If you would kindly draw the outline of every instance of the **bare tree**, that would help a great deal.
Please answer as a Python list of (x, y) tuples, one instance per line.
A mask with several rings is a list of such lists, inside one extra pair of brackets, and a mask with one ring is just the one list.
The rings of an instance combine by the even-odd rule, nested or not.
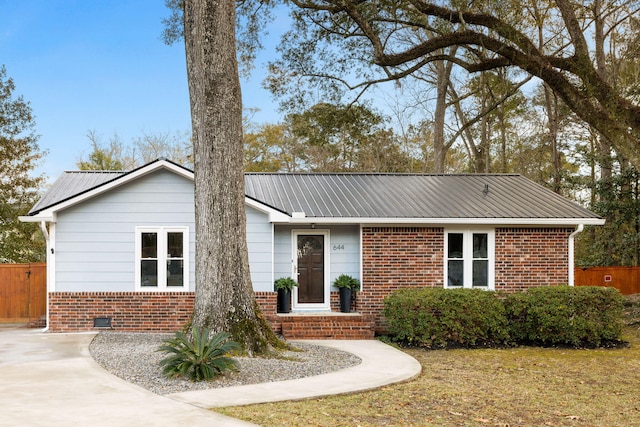
[[(595, 129), (636, 166), (640, 166), (640, 106), (598, 73), (591, 48), (597, 11), (590, 3), (555, 0), (545, 13), (550, 23), (542, 34), (545, 39), (541, 44), (530, 12), (538, 0), (513, 1), (501, 2), (499, 8), (493, 2), (434, 2), (423, 0), (377, 1), (344, 0), (292, 0), (300, 9), (298, 23), (307, 20), (307, 29), (317, 28), (312, 35), (319, 42), (332, 43), (340, 46), (328, 62), (334, 62), (334, 71), (346, 67), (343, 76), (350, 76), (361, 69), (346, 69), (348, 62), (354, 58), (378, 65), (380, 71), (362, 71), (363, 81), (360, 85), (341, 82), (334, 77), (333, 85), (346, 84), (350, 87), (364, 89), (377, 81), (400, 80), (436, 61), (448, 60), (471, 73), (493, 70), (505, 67), (516, 67), (544, 81), (575, 114)], [(639, 10), (635, 0), (614, 0), (607, 3), (608, 9), (617, 11), (618, 22), (632, 20)], [(274, 75), (279, 79), (294, 81), (299, 75), (280, 68)], [(305, 63), (307, 56), (299, 49), (289, 63)], [(304, 41), (308, 52), (316, 45), (308, 36)], [(443, 54), (443, 49), (459, 46), (453, 55)], [(317, 74), (318, 78), (328, 76), (326, 72)], [(422, 37), (412, 37), (418, 32)]]

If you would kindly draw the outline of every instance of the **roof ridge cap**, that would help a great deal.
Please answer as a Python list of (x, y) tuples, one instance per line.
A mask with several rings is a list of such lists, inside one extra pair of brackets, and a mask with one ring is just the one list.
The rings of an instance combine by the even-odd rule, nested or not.
[(282, 176), (414, 176), (418, 177), (425, 176), (462, 176), (475, 177), (512, 176), (514, 177), (523, 175), (516, 173), (419, 173), (401, 172), (397, 173), (393, 172), (259, 172), (255, 171), (253, 172), (245, 172), (244, 175), (259, 175)]
[(129, 171), (123, 170), (65, 170), (64, 173), (86, 173), (90, 174), (97, 173), (118, 173), (123, 174), (121, 173), (126, 173)]

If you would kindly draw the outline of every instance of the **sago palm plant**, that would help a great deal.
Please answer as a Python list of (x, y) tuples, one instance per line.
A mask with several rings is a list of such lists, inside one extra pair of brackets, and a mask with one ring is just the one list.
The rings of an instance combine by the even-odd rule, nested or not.
[(207, 328), (199, 329), (194, 327), (191, 340), (184, 332), (177, 332), (172, 339), (165, 340), (163, 345), (158, 350), (170, 354), (159, 363), (165, 376), (172, 378), (184, 375), (193, 381), (209, 380), (222, 374), (226, 371), (237, 369), (236, 361), (228, 356), (230, 352), (240, 349), (240, 344), (230, 340), (230, 334), (223, 332), (210, 336), (210, 332)]

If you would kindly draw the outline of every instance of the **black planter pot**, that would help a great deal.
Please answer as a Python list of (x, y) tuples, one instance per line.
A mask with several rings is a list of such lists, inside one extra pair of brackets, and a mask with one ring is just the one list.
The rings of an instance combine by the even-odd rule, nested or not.
[(346, 313), (350, 313), (351, 299), (352, 290), (350, 288), (342, 287), (340, 289), (339, 287), (340, 302), (340, 306), (341, 312)]
[(289, 313), (291, 310), (291, 292), (288, 290), (278, 289), (277, 294), (278, 292), (277, 299), (277, 313)]

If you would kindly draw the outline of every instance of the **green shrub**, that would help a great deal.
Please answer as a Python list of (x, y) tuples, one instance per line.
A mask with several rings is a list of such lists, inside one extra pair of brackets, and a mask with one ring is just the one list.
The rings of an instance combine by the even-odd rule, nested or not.
[(289, 277), (281, 277), (283, 278), (276, 279), (274, 282), (274, 288), (276, 291), (281, 290), (292, 292), (293, 288), (299, 286), (298, 284), (293, 278)]
[(388, 323), (389, 332), (398, 341), (430, 348), (453, 346), (475, 347), (480, 346), (503, 345), (509, 342), (509, 332), (503, 304), (495, 293), (474, 289), (420, 288), (422, 289), (400, 289), (385, 298), (383, 312)]
[(510, 325), (512, 338), (518, 342), (545, 345), (568, 345), (576, 347), (593, 346), (600, 346), (603, 342), (620, 340), (622, 332), (622, 310), (624, 298), (616, 289), (600, 287), (581, 287), (554, 286), (533, 288), (523, 293), (510, 294), (505, 299), (504, 303)]
[(193, 328), (192, 339), (182, 332), (176, 332), (174, 338), (165, 341), (158, 351), (162, 351), (171, 354), (159, 362), (164, 375), (171, 378), (185, 376), (194, 381), (209, 380), (220, 375), (230, 369), (236, 369), (236, 362), (231, 358), (226, 356), (231, 352), (240, 349), (240, 344), (229, 340), (229, 334), (223, 332), (210, 337), (209, 329), (203, 329)]
[(334, 280), (333, 285), (338, 288), (348, 288), (354, 291), (360, 291), (360, 281), (353, 277), (346, 274), (341, 274)]

